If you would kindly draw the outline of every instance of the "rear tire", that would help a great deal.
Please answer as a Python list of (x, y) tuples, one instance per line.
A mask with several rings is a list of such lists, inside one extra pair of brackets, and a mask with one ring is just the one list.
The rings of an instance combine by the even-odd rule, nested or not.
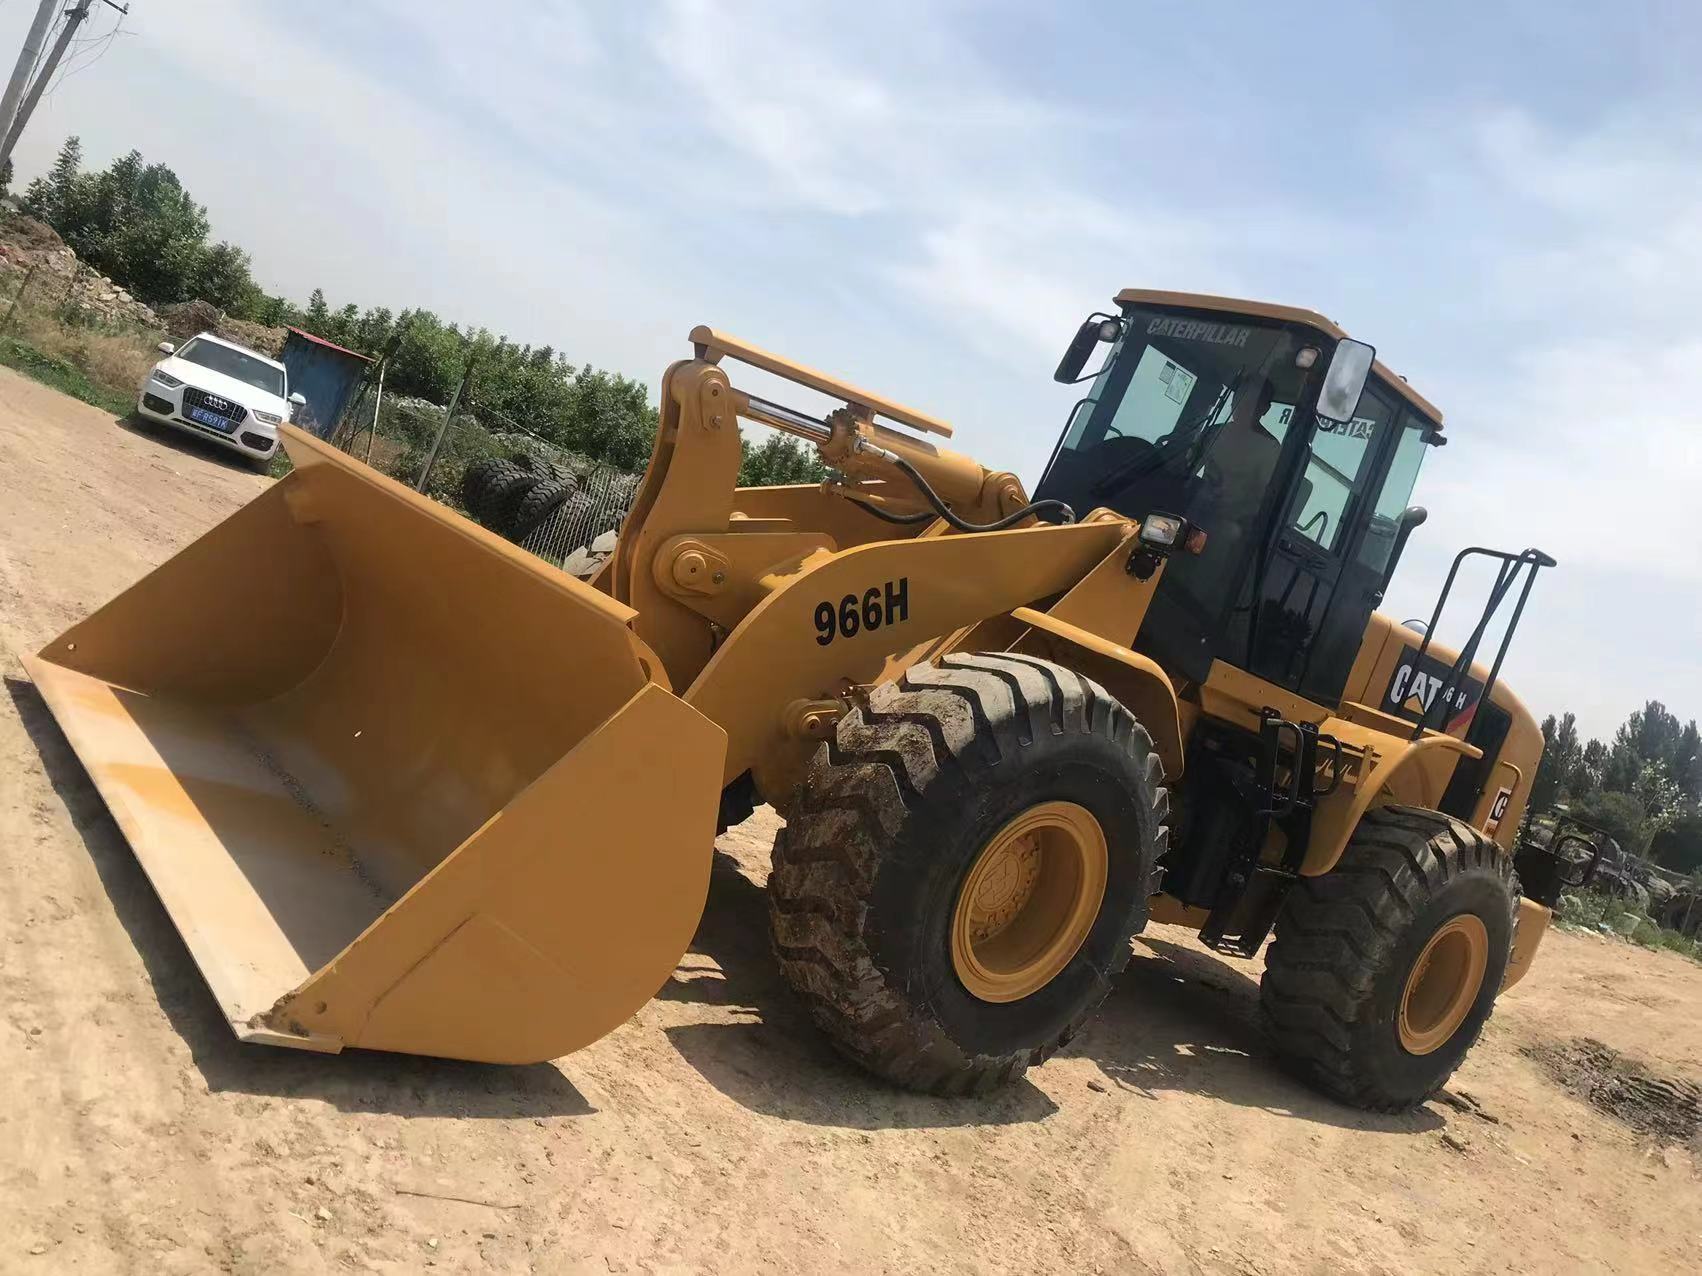
[(1350, 1105), (1377, 1111), (1401, 1112), (1421, 1104), (1447, 1081), (1476, 1040), (1492, 1011), (1511, 953), (1518, 889), (1510, 857), (1479, 831), (1440, 812), (1389, 805), (1366, 813), (1335, 870), (1297, 883), (1277, 922), (1260, 990), (1265, 1017), (1279, 1055), (1307, 1081)]
[[(1150, 736), (1103, 687), (1060, 666), (1027, 655), (948, 655), (937, 665), (915, 666), (839, 720), (834, 739), (817, 750), (774, 851), (769, 888), (771, 933), (782, 972), (838, 1049), (869, 1070), (906, 1088), (938, 1093), (981, 1091), (1016, 1078), (1070, 1040), (1099, 1005), (1130, 958), (1130, 938), (1145, 925), (1156, 860), (1165, 850), (1168, 798)], [(1083, 813), (1104, 838), (1095, 845), (1101, 873), (1070, 876), (1071, 852), (1044, 840), (1025, 844), (1025, 863), (1033, 868), (1015, 917), (1043, 894), (1056, 855), (1063, 881), (1084, 883), (1060, 914), (1070, 926), (1034, 949), (1047, 955), (1043, 982), (1024, 995), (972, 993), (975, 976), (958, 954), (966, 902), (987, 895), (988, 859), (1019, 822), (1060, 809)]]

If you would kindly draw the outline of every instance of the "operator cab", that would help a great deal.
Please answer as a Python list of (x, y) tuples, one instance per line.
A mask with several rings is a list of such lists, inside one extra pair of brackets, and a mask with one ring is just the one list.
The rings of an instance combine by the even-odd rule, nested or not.
[[(1373, 610), (1381, 599), (1408, 535), (1425, 514), (1407, 505), (1427, 446), (1442, 444), (1440, 414), (1328, 319), (1307, 310), (1205, 296), (1130, 290), (1118, 295), (1119, 314), (1092, 316), (1077, 335), (1055, 378), (1066, 383), (1090, 380), (1035, 491), (1035, 500), (1061, 500), (1080, 513), (1104, 506), (1137, 520), (1152, 512), (1180, 514), (1207, 534), (1200, 553), (1172, 556), (1135, 645), (1193, 680), (1204, 681), (1214, 660), (1239, 667), (1321, 705), (1337, 705)], [(1096, 374), (1079, 375), (1100, 341), (1112, 347)]]

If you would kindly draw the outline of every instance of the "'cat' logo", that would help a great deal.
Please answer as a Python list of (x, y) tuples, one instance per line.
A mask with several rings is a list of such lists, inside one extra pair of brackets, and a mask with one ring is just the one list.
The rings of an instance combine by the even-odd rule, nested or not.
[(1512, 794), (1512, 788), (1503, 787), (1497, 793), (1491, 805), (1484, 828), (1485, 834), (1493, 836), (1501, 822), (1505, 817), (1509, 806)]
[[(1415, 652), (1408, 652), (1397, 664), (1384, 695), (1382, 707), (1385, 712), (1416, 722), (1422, 720), (1430, 727), (1449, 733), (1469, 722), (1482, 691), (1482, 682), (1469, 676), (1461, 677), (1452, 688), (1447, 687), (1453, 666), (1426, 653), (1421, 657)], [(1440, 696), (1445, 703), (1439, 710), (1435, 703)]]

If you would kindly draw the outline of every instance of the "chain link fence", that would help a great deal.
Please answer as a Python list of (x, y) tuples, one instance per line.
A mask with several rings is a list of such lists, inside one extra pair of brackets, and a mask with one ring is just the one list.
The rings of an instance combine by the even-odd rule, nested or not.
[[(493, 431), (471, 414), (458, 412), (443, 435), (424, 492), (551, 563), (581, 575), (589, 574), (605, 555), (636, 496), (641, 476), (610, 467), (595, 459), (563, 448), (511, 421)], [(335, 445), (408, 486), (416, 485), (443, 422), (445, 409), (424, 400), (386, 394), (375, 410), (375, 393), (361, 393), (331, 438)]]

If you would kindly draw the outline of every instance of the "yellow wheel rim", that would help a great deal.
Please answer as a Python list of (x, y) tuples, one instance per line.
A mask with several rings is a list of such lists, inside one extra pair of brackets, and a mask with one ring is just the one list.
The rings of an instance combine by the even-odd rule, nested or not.
[(1054, 800), (1033, 806), (1002, 827), (977, 857), (960, 890), (951, 927), (952, 958), (957, 976), (969, 993), (987, 1002), (1003, 1003), (1019, 1000), (1041, 989), (1071, 961), (1089, 935), (1103, 900), (1108, 870), (1107, 841), (1097, 819), (1082, 805)]
[(1400, 1043), (1409, 1054), (1424, 1055), (1434, 1051), (1450, 1040), (1467, 1016), (1481, 989), (1488, 963), (1489, 943), (1486, 927), (1478, 916), (1462, 913), (1448, 920), (1433, 934), (1410, 971), (1402, 999), (1398, 1023)]

